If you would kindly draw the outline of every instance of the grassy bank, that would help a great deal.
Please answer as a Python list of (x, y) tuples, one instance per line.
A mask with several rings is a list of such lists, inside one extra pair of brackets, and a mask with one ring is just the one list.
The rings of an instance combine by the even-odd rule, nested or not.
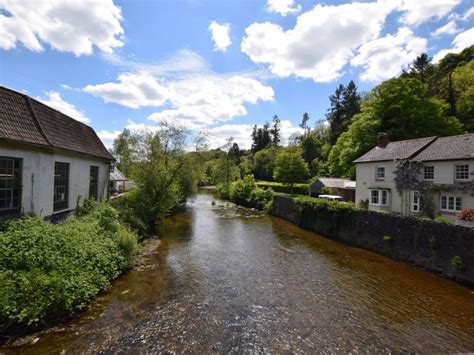
[(62, 223), (53, 224), (38, 217), (26, 217), (6, 223), (0, 232), (0, 331), (12, 327), (25, 327), (41, 325), (70, 316), (86, 307), (100, 292), (109, 288), (112, 280), (131, 267), (137, 250), (137, 236), (120, 222), (117, 211), (108, 204), (101, 204), (86, 211), (81, 211), (80, 216), (73, 217)]

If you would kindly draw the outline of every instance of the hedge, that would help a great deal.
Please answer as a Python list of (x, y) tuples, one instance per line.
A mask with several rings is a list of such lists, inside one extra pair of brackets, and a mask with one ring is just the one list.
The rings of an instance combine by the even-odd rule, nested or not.
[(282, 183), (265, 181), (258, 181), (257, 186), (263, 189), (268, 190), (266, 189), (271, 189), (275, 192), (283, 193), (287, 194), (304, 195), (308, 195), (309, 191), (309, 185), (307, 184), (302, 183), (294, 184), (293, 188), (293, 192), (291, 192), (291, 187)]

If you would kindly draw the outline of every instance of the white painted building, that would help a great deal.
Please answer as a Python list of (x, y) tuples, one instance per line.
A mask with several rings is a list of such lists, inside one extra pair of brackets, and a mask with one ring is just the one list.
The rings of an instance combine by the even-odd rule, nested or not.
[(89, 197), (100, 199), (107, 198), (107, 194), (110, 166), (114, 159), (102, 143), (92, 128), (65, 115), (25, 95), (0, 86), (0, 219), (17, 216), (23, 213), (32, 213), (45, 217), (68, 213), (76, 207), (77, 202)]
[[(474, 208), (474, 133), (455, 136), (445, 137), (429, 137), (388, 143), (385, 136), (379, 137), (378, 146), (356, 160), (356, 203), (367, 200), (369, 209), (373, 210), (399, 213), (406, 216), (414, 216), (423, 214), (425, 206), (431, 205), (435, 215), (440, 215), (454, 220), (458, 212), (465, 208)], [(425, 195), (429, 201), (423, 201), (423, 195), (416, 187), (410, 188), (397, 188), (395, 171), (401, 161), (409, 161), (419, 165), (419, 171), (417, 175), (417, 186), (422, 186), (430, 193)]]

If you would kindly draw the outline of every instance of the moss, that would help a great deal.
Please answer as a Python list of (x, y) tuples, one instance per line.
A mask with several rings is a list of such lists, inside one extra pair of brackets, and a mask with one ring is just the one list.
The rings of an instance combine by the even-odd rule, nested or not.
[(451, 260), (451, 264), (454, 269), (459, 271), (463, 271), (465, 268), (465, 266), (463, 262), (461, 257), (459, 256), (454, 256)]

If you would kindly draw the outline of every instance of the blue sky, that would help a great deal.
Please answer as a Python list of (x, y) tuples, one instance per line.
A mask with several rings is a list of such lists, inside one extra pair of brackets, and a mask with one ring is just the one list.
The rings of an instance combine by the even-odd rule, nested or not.
[(448, 52), (457, 52), (474, 43), (474, 10), (469, 0), (386, 0), (354, 2), (335, 0), (326, 2), (303, 0), (224, 0), (122, 1), (0, 0), (0, 84), (24, 92), (92, 126), (108, 146), (122, 128), (141, 129), (156, 127), (160, 122), (174, 122), (207, 134), (211, 146), (219, 146), (231, 135), (243, 148), (250, 145), (249, 133), (253, 124), (270, 121), (275, 113), (282, 119), (286, 137), (295, 132), (304, 112), (309, 112), (311, 125), (323, 118), (328, 106), (328, 97), (338, 84), (354, 80), (361, 91), (368, 91), (379, 82), (399, 74), (417, 55), (426, 51), (436, 61)]

